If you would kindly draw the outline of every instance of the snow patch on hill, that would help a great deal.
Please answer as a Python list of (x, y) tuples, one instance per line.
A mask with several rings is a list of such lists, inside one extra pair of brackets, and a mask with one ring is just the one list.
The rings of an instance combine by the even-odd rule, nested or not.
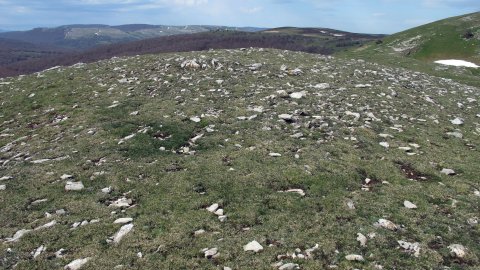
[(479, 68), (480, 66), (479, 66), (474, 63), (462, 60), (459, 60), (451, 59), (449, 60), (439, 60), (434, 62), (438, 64), (453, 66), (462, 67), (464, 67)]

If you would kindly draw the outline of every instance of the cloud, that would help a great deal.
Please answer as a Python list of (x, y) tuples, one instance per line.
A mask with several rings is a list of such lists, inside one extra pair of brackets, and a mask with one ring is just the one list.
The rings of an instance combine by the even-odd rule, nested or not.
[(146, 0), (148, 1), (142, 0), (81, 0), (79, 1), (70, 1), (70, 3), (78, 3), (84, 5), (137, 5), (141, 6), (162, 7), (175, 7), (179, 6), (190, 7), (197, 6), (208, 3), (208, 0)]
[(468, 7), (480, 9), (480, 1), (478, 0), (423, 0), (422, 2), (424, 6), (437, 8), (440, 7)]
[(242, 8), (241, 10), (243, 13), (252, 14), (260, 12), (263, 10), (263, 7), (262, 7), (256, 6), (258, 7), (246, 8)]

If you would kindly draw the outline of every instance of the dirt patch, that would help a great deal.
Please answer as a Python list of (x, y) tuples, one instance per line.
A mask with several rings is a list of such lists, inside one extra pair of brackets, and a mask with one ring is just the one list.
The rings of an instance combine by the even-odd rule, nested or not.
[(401, 171), (404, 175), (407, 178), (412, 180), (421, 181), (426, 181), (430, 179), (431, 177), (428, 175), (420, 172), (415, 169), (412, 165), (407, 163), (397, 162), (398, 166), (399, 166)]

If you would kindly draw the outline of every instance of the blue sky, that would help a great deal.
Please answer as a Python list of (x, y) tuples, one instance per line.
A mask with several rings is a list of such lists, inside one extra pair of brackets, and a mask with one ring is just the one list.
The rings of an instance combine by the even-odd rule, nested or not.
[(0, 29), (13, 30), (17, 29), (22, 30), (37, 27), (50, 27), (68, 24), (107, 24), (114, 25), (136, 23), (175, 25), (205, 24), (212, 25), (272, 27), (286, 26), (325, 27), (355, 32), (372, 33), (392, 33), (447, 17), (480, 11), (480, 0), (292, 0), (107, 0), (0, 0)]

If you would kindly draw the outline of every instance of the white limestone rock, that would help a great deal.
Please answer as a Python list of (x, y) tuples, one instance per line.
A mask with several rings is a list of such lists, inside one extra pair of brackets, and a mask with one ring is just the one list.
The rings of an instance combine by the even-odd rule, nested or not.
[(443, 168), (441, 171), (442, 174), (449, 175), (451, 176), (456, 174), (454, 170), (452, 169)]
[(131, 223), (123, 226), (122, 226), (112, 238), (111, 240), (116, 244), (120, 243), (120, 242), (124, 236), (125, 236), (133, 229), (134, 225)]
[(60, 178), (62, 179), (60, 180), (65, 180), (74, 178), (73, 175), (63, 174)]
[(126, 197), (121, 197), (123, 198), (120, 198), (110, 204), (109, 207), (114, 207), (119, 208), (130, 207), (133, 202), (131, 199), (127, 199)]
[(84, 187), (83, 183), (80, 181), (81, 182), (77, 182), (67, 181), (67, 182), (65, 186), (65, 190), (68, 191), (80, 191), (85, 188)]
[(87, 262), (91, 260), (91, 257), (86, 257), (88, 258), (77, 259), (71, 262), (63, 268), (66, 270), (78, 270), (82, 268)]
[(398, 229), (399, 228), (396, 224), (389, 220), (385, 219), (379, 219), (377, 223), (374, 224), (375, 226), (383, 228), (394, 231)]
[(296, 92), (292, 93), (288, 96), (290, 96), (290, 98), (295, 99), (299, 99), (303, 98), (306, 94), (303, 90), (302, 92)]
[(299, 269), (299, 265), (297, 264), (291, 263), (287, 263), (282, 265), (277, 269), (282, 270), (290, 270)]
[(112, 223), (117, 224), (125, 224), (129, 223), (133, 221), (133, 218), (119, 218), (117, 219)]
[(10, 238), (6, 238), (5, 242), (16, 242), (20, 240), (23, 236), (31, 231), (31, 230), (26, 229), (22, 229), (18, 231)]
[(388, 147), (390, 146), (388, 142), (380, 142), (379, 144), (384, 147), (386, 148), (390, 148)]
[(33, 259), (35, 259), (43, 253), (46, 249), (47, 248), (43, 245), (41, 245), (41, 246), (37, 248), (34, 252), (32, 252)]
[(412, 243), (399, 240), (401, 241), (397, 241), (401, 248), (402, 248), (407, 252), (412, 254), (413, 256), (418, 257), (420, 256), (420, 245), (418, 242)]
[(367, 241), (368, 241), (366, 236), (361, 233), (357, 233), (357, 237), (356, 239), (360, 244), (360, 246), (365, 247), (366, 247)]
[(405, 200), (404, 203), (403, 203), (406, 208), (411, 209), (417, 209), (417, 206), (411, 202), (407, 200)]
[(212, 213), (214, 213), (219, 208), (219, 204), (217, 203), (215, 203), (206, 208), (206, 210)]
[(243, 247), (244, 251), (252, 251), (256, 253), (257, 253), (263, 250), (263, 247), (258, 242), (254, 240)]
[(218, 256), (218, 248), (212, 248), (204, 250), (204, 254), (205, 258), (209, 259), (214, 257)]
[(364, 261), (364, 260), (363, 256), (356, 254), (350, 254), (345, 256), (346, 260), (351, 261)]
[(450, 121), (453, 125), (462, 125), (464, 124), (464, 120), (462, 118), (458, 118), (458, 117)]
[(467, 254), (468, 250), (462, 245), (458, 244), (453, 244), (447, 247), (451, 250), (450, 251), (451, 255), (457, 258), (464, 258)]

